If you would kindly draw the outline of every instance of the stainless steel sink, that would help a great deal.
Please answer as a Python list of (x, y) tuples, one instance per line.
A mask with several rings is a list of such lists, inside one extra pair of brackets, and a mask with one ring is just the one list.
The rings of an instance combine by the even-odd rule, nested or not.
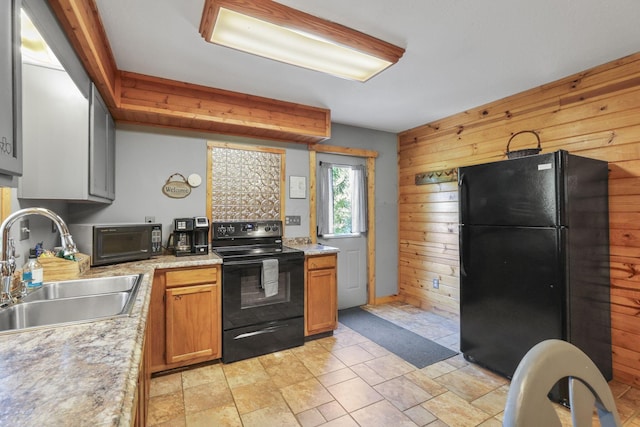
[(84, 279), (45, 283), (42, 288), (30, 294), (20, 302), (8, 307), (0, 309), (0, 332), (14, 331), (45, 326), (87, 322), (130, 315), (143, 275), (132, 275), (130, 276), (117, 276), (104, 278)]
[(32, 301), (56, 299), (119, 292), (130, 292), (140, 283), (140, 275), (125, 275), (99, 278), (81, 279), (44, 283), (42, 287), (32, 292), (22, 299), (26, 302)]

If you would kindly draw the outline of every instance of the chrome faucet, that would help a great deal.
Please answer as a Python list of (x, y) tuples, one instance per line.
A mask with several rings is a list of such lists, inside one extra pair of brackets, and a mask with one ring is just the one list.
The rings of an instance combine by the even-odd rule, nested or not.
[(66, 224), (62, 218), (54, 212), (48, 209), (42, 208), (26, 208), (17, 211), (8, 216), (0, 225), (0, 234), (2, 237), (2, 243), (0, 251), (1, 279), (2, 287), (0, 297), (0, 305), (13, 304), (14, 300), (11, 292), (13, 277), (16, 268), (15, 255), (15, 247), (13, 243), (13, 239), (9, 238), (10, 229), (17, 220), (28, 215), (40, 215), (48, 218), (55, 223), (61, 236), (61, 241), (64, 255), (70, 255), (78, 252), (78, 251)]

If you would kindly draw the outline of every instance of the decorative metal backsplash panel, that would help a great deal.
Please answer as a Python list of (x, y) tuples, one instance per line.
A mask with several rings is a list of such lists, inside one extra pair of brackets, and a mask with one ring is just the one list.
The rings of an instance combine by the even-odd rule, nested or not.
[(280, 218), (281, 206), (281, 176), (282, 158), (280, 154), (275, 153), (227, 148), (213, 147), (211, 151), (212, 159), (212, 220), (216, 221), (227, 220), (244, 220)]

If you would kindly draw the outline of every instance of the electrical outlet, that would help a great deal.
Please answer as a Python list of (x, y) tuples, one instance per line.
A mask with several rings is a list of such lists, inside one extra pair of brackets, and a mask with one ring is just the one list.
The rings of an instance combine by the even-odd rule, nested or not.
[(29, 219), (25, 219), (20, 221), (20, 235), (19, 239), (20, 241), (29, 239), (30, 232), (29, 225)]
[(433, 288), (435, 289), (439, 289), (439, 278), (434, 278), (433, 281)]
[(145, 223), (155, 223), (155, 216), (145, 216)]
[(285, 216), (285, 225), (301, 225), (301, 216), (297, 215), (298, 216)]

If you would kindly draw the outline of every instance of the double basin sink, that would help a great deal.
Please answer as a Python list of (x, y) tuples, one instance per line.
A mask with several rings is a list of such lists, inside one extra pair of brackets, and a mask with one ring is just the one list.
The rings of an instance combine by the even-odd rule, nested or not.
[(85, 322), (130, 315), (143, 277), (142, 274), (129, 275), (82, 279), (52, 282), (45, 282), (42, 287), (31, 292), (22, 298), (20, 302), (4, 308), (0, 308), (0, 333), (44, 326)]

